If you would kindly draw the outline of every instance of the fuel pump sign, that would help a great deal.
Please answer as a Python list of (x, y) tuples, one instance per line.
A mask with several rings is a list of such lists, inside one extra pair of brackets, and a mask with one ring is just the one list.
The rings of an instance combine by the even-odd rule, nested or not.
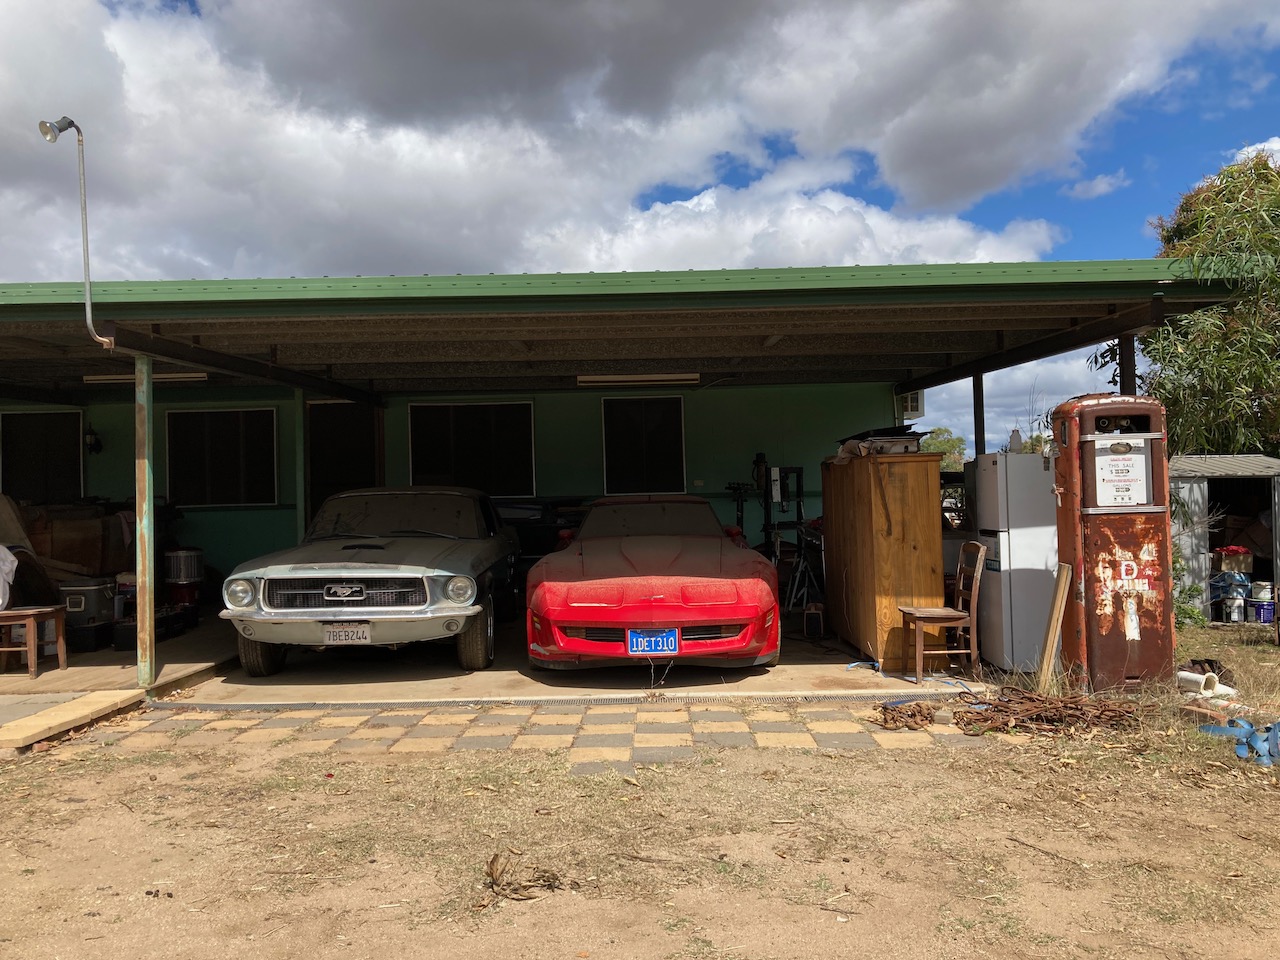
[(1076, 585), (1065, 609), (1062, 632), (1062, 659), (1072, 686), (1108, 689), (1173, 676), (1173, 611), (1169, 501), (1163, 408), (1153, 399), (1115, 395), (1093, 395), (1073, 399), (1056, 408), (1052, 416), (1056, 444), (1055, 487), (1059, 502), (1057, 519), (1060, 562), (1071, 565)]

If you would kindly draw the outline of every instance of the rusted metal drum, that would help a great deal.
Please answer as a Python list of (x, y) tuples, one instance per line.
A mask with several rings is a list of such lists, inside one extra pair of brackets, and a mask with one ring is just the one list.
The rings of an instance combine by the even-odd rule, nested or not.
[(203, 552), (199, 549), (179, 549), (165, 552), (166, 583), (174, 584), (199, 583), (203, 581), (204, 574), (203, 561)]

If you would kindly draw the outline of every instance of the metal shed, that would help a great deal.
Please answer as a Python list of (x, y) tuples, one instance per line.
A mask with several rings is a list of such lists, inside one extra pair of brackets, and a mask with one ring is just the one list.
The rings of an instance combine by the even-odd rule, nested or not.
[[(1169, 473), (1171, 492), (1176, 499), (1174, 514), (1174, 538), (1186, 563), (1186, 583), (1201, 585), (1204, 590), (1203, 609), (1209, 615), (1209, 585), (1213, 548), (1232, 538), (1232, 517), (1267, 527), (1264, 519), (1273, 517), (1280, 508), (1280, 459), (1261, 455), (1176, 455), (1170, 459)], [(1253, 579), (1280, 583), (1280, 528), (1272, 521), (1260, 546), (1267, 548), (1269, 556), (1262, 556), (1255, 550)], [(1255, 533), (1248, 537), (1251, 547), (1259, 541)]]

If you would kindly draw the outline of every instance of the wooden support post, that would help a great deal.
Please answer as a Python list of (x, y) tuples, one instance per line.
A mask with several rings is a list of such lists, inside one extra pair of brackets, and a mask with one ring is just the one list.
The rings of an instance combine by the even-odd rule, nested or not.
[(1047, 696), (1050, 692), (1057, 665), (1061, 639), (1061, 627), (1072, 576), (1072, 567), (1068, 564), (1058, 563), (1054, 595), (1046, 627), (1037, 677), (1037, 693)]

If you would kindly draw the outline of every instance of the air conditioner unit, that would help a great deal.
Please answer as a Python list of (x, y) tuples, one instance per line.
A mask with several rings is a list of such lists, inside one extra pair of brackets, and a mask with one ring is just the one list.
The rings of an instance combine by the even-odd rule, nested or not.
[(925, 408), (923, 391), (913, 391), (898, 396), (898, 400), (901, 419), (906, 420), (919, 419), (925, 415)]

